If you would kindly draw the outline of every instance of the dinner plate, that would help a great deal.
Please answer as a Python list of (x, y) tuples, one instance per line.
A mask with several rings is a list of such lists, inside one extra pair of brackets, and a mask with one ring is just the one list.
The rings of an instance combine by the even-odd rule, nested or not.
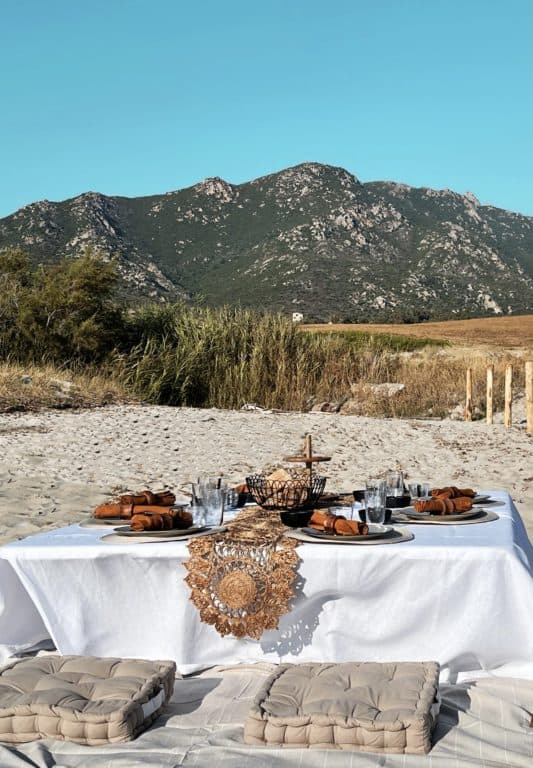
[(99, 527), (118, 526), (124, 523), (125, 519), (123, 518), (98, 518), (90, 517), (79, 522), (80, 527)]
[(309, 527), (304, 527), (300, 530), (304, 533), (315, 538), (330, 541), (337, 541), (340, 539), (347, 541), (353, 541), (373, 539), (384, 538), (391, 535), (394, 529), (390, 526), (383, 526), (375, 524), (370, 524), (368, 534), (364, 535), (346, 535), (332, 534)]
[(154, 537), (152, 538), (188, 536), (192, 534), (207, 530), (211, 526), (194, 526), (184, 529), (151, 530), (145, 531), (132, 531), (130, 526), (121, 526), (116, 529), (114, 533), (120, 536), (139, 537)]
[(390, 534), (377, 539), (370, 536), (346, 536), (340, 535), (324, 537), (315, 535), (317, 532), (313, 530), (313, 534), (308, 534), (302, 529), (294, 529), (287, 531), (284, 535), (291, 538), (311, 544), (334, 545), (338, 546), (340, 545), (360, 547), (371, 546), (382, 546), (399, 543), (407, 542), (413, 540), (415, 537), (412, 531), (406, 528), (395, 527), (391, 529)]
[(490, 497), (490, 495), (476, 495), (472, 500), (472, 504), (477, 504), (493, 502), (495, 500)]
[(483, 510), (478, 509), (474, 509), (469, 511), (458, 514), (448, 514), (444, 515), (436, 514), (431, 514), (413, 511), (414, 512), (403, 512), (404, 517), (416, 520), (422, 520), (427, 519), (432, 521), (437, 520), (450, 522), (468, 519), (478, 516), (483, 513)]
[[(208, 536), (221, 533), (228, 529), (224, 526), (214, 526), (205, 528), (195, 529), (195, 532), (191, 532), (192, 528), (185, 531), (178, 532), (178, 535), (169, 535), (171, 531), (155, 532), (160, 534), (159, 537), (154, 536), (154, 532), (138, 532), (138, 536), (132, 536), (128, 534), (113, 532), (108, 533), (100, 537), (100, 541), (110, 544), (129, 546), (156, 543), (186, 542), (204, 536)], [(176, 530), (171, 533), (176, 533)]]

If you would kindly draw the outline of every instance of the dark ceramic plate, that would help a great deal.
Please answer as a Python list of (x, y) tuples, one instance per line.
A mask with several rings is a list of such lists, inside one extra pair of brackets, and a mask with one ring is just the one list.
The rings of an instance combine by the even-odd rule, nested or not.
[(127, 520), (127, 518), (95, 518), (91, 517), (79, 522), (80, 527), (103, 527), (116, 526), (123, 525)]
[(344, 535), (332, 534), (306, 527), (302, 529), (302, 532), (315, 538), (329, 541), (333, 541), (341, 539), (347, 541), (352, 541), (385, 538), (394, 534), (394, 528), (383, 526), (375, 524), (370, 524), (368, 534), (364, 535)]
[(206, 530), (211, 526), (194, 526), (184, 529), (149, 530), (147, 531), (132, 531), (130, 526), (123, 526), (116, 529), (115, 533), (121, 536), (140, 537), (148, 537), (161, 538), (186, 536)]
[(406, 518), (422, 521), (425, 519), (434, 521), (445, 522), (454, 522), (482, 516), (484, 513), (483, 509), (474, 509), (461, 513), (444, 515), (410, 511), (403, 513)]

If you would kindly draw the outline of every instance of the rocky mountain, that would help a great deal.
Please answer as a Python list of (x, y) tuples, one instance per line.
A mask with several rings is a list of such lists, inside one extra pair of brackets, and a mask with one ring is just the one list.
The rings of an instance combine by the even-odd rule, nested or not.
[(112, 197), (90, 192), (59, 203), (44, 201), (29, 205), (0, 221), (0, 247), (21, 246), (37, 263), (78, 256), (88, 246), (117, 259), (128, 295), (169, 299), (202, 297), (209, 304), (231, 303), (289, 312), (301, 311), (308, 320), (399, 320), (440, 319), (502, 313), (533, 312), (533, 218), (479, 203), (473, 194), (413, 187), (391, 182), (362, 183), (344, 169), (313, 163), (307, 163), (239, 185), (231, 184), (219, 178), (209, 178), (189, 188), (160, 195), (134, 198)]

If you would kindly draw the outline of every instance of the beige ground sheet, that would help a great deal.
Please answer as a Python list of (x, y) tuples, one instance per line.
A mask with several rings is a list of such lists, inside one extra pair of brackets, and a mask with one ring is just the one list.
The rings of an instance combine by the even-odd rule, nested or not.
[(211, 668), (200, 674), (176, 682), (174, 697), (164, 713), (148, 731), (131, 743), (91, 747), (56, 741), (43, 741), (15, 746), (0, 745), (0, 768), (127, 768), (134, 766), (157, 768), (185, 767), (208, 768), (269, 768), (273, 766), (307, 768), (369, 768), (373, 766), (412, 768), (502, 768), (531, 768), (533, 764), (533, 728), (529, 727), (533, 706), (533, 682), (506, 678), (488, 678), (471, 683), (441, 687), (442, 706), (433, 738), (433, 748), (428, 755), (391, 755), (323, 750), (277, 749), (247, 746), (243, 740), (243, 724), (255, 694), (275, 667), (269, 664)]

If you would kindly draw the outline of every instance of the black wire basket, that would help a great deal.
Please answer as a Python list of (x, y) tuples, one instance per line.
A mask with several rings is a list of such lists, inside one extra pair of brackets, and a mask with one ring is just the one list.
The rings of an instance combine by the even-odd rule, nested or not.
[(280, 510), (289, 510), (308, 509), (316, 505), (324, 491), (326, 478), (314, 474), (311, 480), (307, 477), (295, 478), (288, 480), (271, 480), (263, 475), (253, 475), (245, 479), (250, 493), (256, 503), (265, 509)]

